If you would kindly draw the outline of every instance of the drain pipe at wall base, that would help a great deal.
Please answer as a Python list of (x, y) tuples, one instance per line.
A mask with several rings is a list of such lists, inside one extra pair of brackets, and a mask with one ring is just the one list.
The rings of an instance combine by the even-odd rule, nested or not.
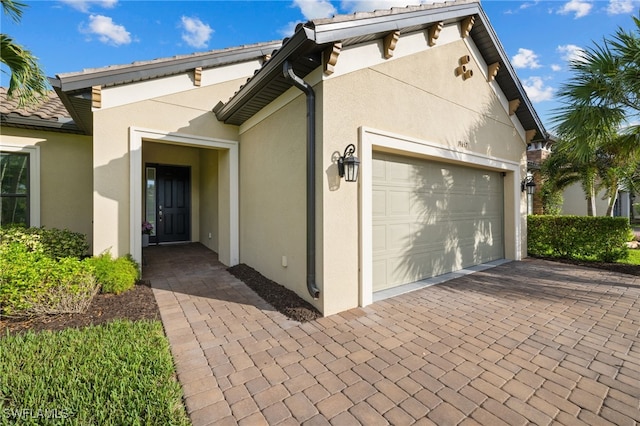
[(320, 291), (315, 284), (316, 276), (315, 260), (316, 256), (316, 216), (315, 199), (316, 194), (315, 187), (315, 122), (316, 118), (315, 107), (315, 94), (312, 87), (306, 82), (295, 74), (292, 66), (289, 61), (285, 61), (283, 65), (283, 71), (284, 77), (300, 90), (305, 93), (307, 101), (307, 174), (306, 178), (307, 186), (307, 198), (306, 202), (307, 216), (307, 288), (310, 295), (315, 299), (319, 299)]

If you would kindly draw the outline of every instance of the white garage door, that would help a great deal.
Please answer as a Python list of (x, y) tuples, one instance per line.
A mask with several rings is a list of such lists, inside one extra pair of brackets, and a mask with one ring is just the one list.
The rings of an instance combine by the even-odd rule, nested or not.
[(373, 170), (373, 290), (377, 291), (451, 272), (504, 257), (503, 236), (503, 178), (501, 173), (461, 166), (381, 153), (374, 153)]

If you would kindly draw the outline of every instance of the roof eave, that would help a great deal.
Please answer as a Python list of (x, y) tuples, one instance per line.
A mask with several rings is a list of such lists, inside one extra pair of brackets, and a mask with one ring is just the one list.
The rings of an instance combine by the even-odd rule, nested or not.
[[(424, 26), (436, 22), (450, 22), (458, 19), (463, 15), (474, 15), (480, 10), (478, 3), (465, 3), (446, 7), (428, 9), (406, 13), (390, 14), (330, 24), (324, 24), (314, 29), (314, 41), (319, 44), (325, 44), (340, 40), (347, 40), (369, 34), (384, 33), (419, 26)], [(429, 23), (425, 24), (425, 17), (429, 17)]]
[[(494, 45), (498, 51), (498, 53), (510, 77), (517, 89), (519, 97), (524, 105), (526, 111), (529, 113), (536, 126), (537, 136), (535, 139), (547, 139), (547, 132), (542, 122), (538, 116), (530, 100), (502, 45), (485, 12), (480, 8), (478, 8), (478, 14), (483, 22), (485, 28)], [(516, 112), (516, 116), (520, 119), (521, 113)], [(522, 106), (517, 110), (522, 112)]]
[(281, 42), (274, 42), (251, 47), (244, 47), (228, 51), (214, 52), (209, 56), (206, 55), (174, 59), (164, 61), (139, 64), (111, 69), (107, 68), (93, 72), (56, 75), (56, 79), (50, 79), (51, 84), (65, 92), (84, 89), (99, 85), (103, 86), (151, 79), (163, 76), (179, 74), (197, 67), (208, 68), (255, 59), (268, 55), (279, 46)]
[(301, 51), (309, 50), (310, 45), (316, 45), (313, 41), (313, 30), (307, 27), (300, 25), (292, 37), (284, 43), (281, 47), (258, 72), (254, 77), (249, 79), (247, 83), (225, 104), (219, 104), (213, 109), (218, 120), (226, 122), (244, 103), (250, 99), (266, 85), (277, 75), (283, 73), (282, 68), (284, 62), (295, 54), (299, 55)]
[(8, 127), (25, 128), (48, 131), (53, 131), (76, 134), (81, 134), (84, 132), (76, 126), (74, 122), (65, 122), (45, 120), (39, 118), (14, 116), (3, 114), (1, 117), (1, 121), (2, 125)]

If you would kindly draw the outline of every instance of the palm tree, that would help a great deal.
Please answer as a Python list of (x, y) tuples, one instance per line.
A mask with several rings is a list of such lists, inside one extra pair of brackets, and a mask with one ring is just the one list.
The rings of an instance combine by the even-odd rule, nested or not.
[[(633, 17), (635, 27), (632, 32), (619, 28), (611, 39), (604, 38), (603, 43), (586, 49), (580, 57), (570, 62), (570, 69), (573, 73), (571, 80), (563, 85), (559, 92), (560, 100), (564, 105), (556, 111), (553, 121), (556, 125), (556, 131), (562, 142), (558, 147), (570, 169), (585, 168), (580, 174), (592, 215), (596, 190), (603, 186), (614, 203), (619, 184), (629, 173), (626, 166), (631, 158), (636, 159), (640, 153), (640, 125), (627, 123), (640, 122), (640, 19)], [(597, 165), (605, 160), (611, 167)], [(613, 209), (611, 203), (608, 213)]]
[[(34, 55), (30, 51), (25, 49), (17, 43), (6, 34), (2, 33), (0, 36), (0, 60), (10, 69), (10, 79), (8, 91), (8, 97), (17, 97), (19, 107), (24, 107), (36, 103), (46, 95), (48, 90), (48, 82)], [(0, 0), (3, 12), (7, 15), (15, 22), (19, 22), (22, 16), (22, 10), (28, 5), (12, 0)]]

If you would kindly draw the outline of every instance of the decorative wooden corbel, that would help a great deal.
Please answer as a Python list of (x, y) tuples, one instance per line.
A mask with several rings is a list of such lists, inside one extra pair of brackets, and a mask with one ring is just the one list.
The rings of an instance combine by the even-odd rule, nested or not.
[(341, 42), (337, 42), (329, 46), (323, 53), (323, 58), (324, 72), (326, 75), (330, 75), (334, 72), (334, 68), (337, 62), (339, 56), (341, 52), (342, 44)]
[(525, 142), (529, 143), (530, 142), (532, 141), (535, 136), (536, 132), (536, 130), (534, 129), (529, 129), (531, 130), (526, 130), (525, 135)]
[(392, 57), (398, 40), (400, 35), (400, 31), (394, 31), (385, 36), (383, 40), (384, 56), (386, 60)]
[(509, 102), (509, 114), (510, 116), (514, 115), (516, 111), (520, 105), (521, 102), (519, 98), (517, 98), (510, 101)]
[(91, 99), (92, 103), (92, 108), (101, 108), (101, 87), (102, 86), (98, 85), (96, 86), (92, 86), (92, 95)]
[(202, 67), (196, 67), (194, 70), (194, 85), (199, 87), (201, 86), (202, 72)]
[(440, 33), (442, 30), (444, 25), (443, 22), (439, 22), (429, 27), (428, 32), (428, 44), (429, 46), (433, 46), (435, 45)]
[(461, 23), (461, 37), (464, 38), (468, 37), (473, 26), (475, 21), (475, 17), (473, 16), (467, 16)]
[(494, 81), (497, 74), (500, 68), (500, 64), (498, 62), (491, 64), (488, 66), (487, 75), (487, 81), (489, 82)]

